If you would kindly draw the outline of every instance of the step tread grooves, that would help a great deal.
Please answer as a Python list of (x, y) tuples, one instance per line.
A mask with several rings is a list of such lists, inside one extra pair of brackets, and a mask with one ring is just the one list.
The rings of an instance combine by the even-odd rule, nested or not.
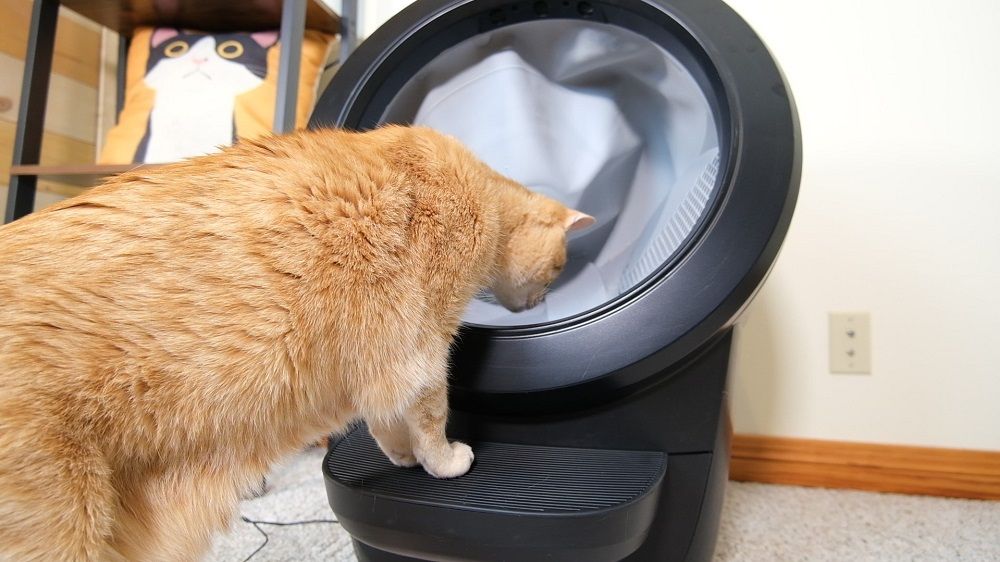
[(352, 432), (337, 444), (324, 461), (327, 474), (343, 485), (385, 498), (448, 507), (513, 513), (568, 514), (602, 510), (627, 503), (640, 497), (654, 486), (665, 468), (666, 456), (659, 452), (602, 450), (548, 447), (482, 442), (473, 445), (477, 460), (467, 475), (453, 480), (435, 480), (420, 468), (404, 469), (392, 466), (363, 427)]

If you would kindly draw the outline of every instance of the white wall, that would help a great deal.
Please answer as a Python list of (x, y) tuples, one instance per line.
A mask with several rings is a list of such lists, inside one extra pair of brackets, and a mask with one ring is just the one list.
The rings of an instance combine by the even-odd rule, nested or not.
[(359, 0), (359, 12), (358, 33), (360, 38), (368, 37), (376, 29), (383, 23), (412, 2), (411, 0)]
[[(1000, 219), (1000, 4), (993, 0), (958, 0), (946, 4), (924, 0), (728, 0), (761, 35), (783, 67), (798, 104), (803, 134), (804, 162), (800, 199), (789, 236), (770, 280), (745, 317), (734, 364), (734, 421), (737, 432), (856, 441), (1000, 450)], [(827, 312), (859, 310), (872, 313), (874, 375), (869, 376), (829, 374)], [(365, 36), (407, 2), (363, 1)]]
[[(798, 103), (803, 134), (804, 164), (800, 198), (789, 237), (770, 280), (746, 317), (735, 364), (734, 409), (736, 431), (776, 435), (1000, 450), (1000, 166), (1000, 34), (1000, 5), (993, 0), (964, 0), (948, 3), (906, 0), (859, 1), (728, 0), (756, 28), (781, 63)], [(827, 311), (866, 310), (872, 313), (874, 375), (830, 375), (827, 369)]]

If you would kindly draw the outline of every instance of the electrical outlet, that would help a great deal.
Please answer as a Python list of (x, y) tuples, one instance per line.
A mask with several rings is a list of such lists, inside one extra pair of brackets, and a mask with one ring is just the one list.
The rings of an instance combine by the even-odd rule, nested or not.
[(829, 317), (830, 355), (830, 372), (835, 373), (860, 374), (871, 374), (871, 336), (870, 315), (864, 311), (855, 313), (830, 313)]

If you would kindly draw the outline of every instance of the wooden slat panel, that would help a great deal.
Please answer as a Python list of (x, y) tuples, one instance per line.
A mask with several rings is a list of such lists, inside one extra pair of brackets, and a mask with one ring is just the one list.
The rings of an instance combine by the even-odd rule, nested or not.
[[(84, 193), (88, 188), (68, 183), (63, 183), (58, 181), (42, 179), (40, 178), (37, 184), (37, 190), (40, 192), (46, 192), (59, 195), (64, 198), (69, 198)], [(36, 199), (36, 205), (35, 210), (39, 209), (38, 204)]]
[(102, 28), (102, 70), (97, 94), (98, 100), (96, 109), (97, 113), (95, 140), (97, 155), (102, 152), (108, 133), (117, 121), (118, 107), (118, 78), (117, 74), (119, 50), (121, 39), (118, 34), (106, 28)]
[(823, 487), (984, 499), (1000, 499), (1000, 452), (856, 443), (746, 435), (734, 435), (730, 476), (735, 480)]
[[(97, 124), (98, 98), (97, 89), (58, 74), (53, 74), (50, 79), (45, 121), (45, 126), (47, 130), (87, 142), (93, 142), (97, 134)], [(4, 53), (0, 53), (0, 76), (6, 76), (11, 78), (0, 82), (0, 97), (9, 100), (9, 109), (0, 112), (0, 120), (12, 122), (17, 121), (24, 62)]]
[[(43, 164), (76, 164), (94, 162), (94, 143), (86, 142), (50, 132), (46, 132), (43, 139), (41, 160)], [(5, 121), (0, 121), (0, 179), (4, 185), (8, 181), (12, 159), (15, 125)], [(38, 188), (67, 196), (77, 195), (84, 190), (80, 187), (53, 181), (41, 180)]]
[[(100, 63), (100, 32), (62, 15), (57, 26), (53, 71), (93, 87), (98, 86)], [(28, 0), (0, 0), (0, 22), (3, 22), (3, 30), (0, 34), (0, 51), (18, 59), (24, 59), (30, 23), (32, 3)]]

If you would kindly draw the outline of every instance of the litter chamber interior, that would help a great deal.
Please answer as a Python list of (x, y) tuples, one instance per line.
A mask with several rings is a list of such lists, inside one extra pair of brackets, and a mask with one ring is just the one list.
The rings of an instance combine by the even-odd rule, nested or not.
[(532, 189), (596, 217), (597, 225), (569, 237), (567, 267), (539, 306), (516, 314), (508, 311), (484, 294), (473, 300), (462, 319), (468, 324), (499, 327), (535, 325), (565, 319), (611, 302), (668, 265), (695, 235), (719, 192), (720, 134), (710, 101), (690, 70), (676, 56), (651, 40), (620, 26), (577, 20), (541, 20), (506, 26), (460, 42), (426, 64), (403, 86), (384, 112), (382, 122), (423, 124), (457, 137), (491, 167)]

